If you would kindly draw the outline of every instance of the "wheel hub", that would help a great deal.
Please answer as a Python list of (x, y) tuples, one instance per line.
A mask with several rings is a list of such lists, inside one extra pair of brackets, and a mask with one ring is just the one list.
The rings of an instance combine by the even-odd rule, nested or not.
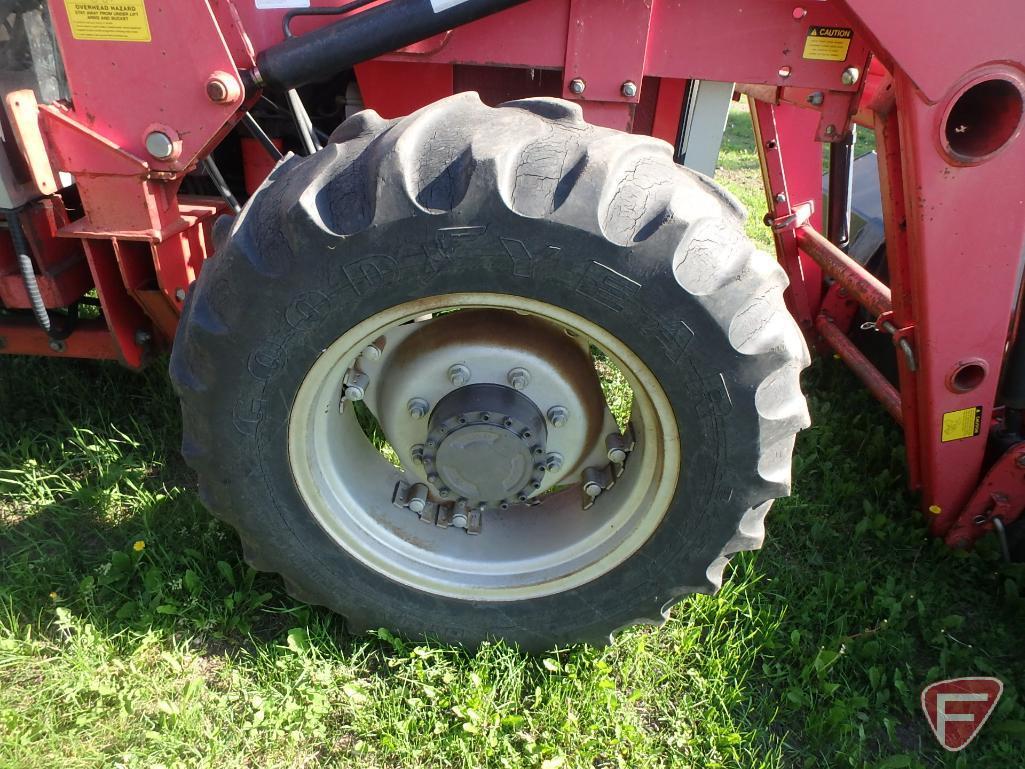
[(544, 417), (530, 399), (510, 387), (492, 384), (478, 384), (459, 388), (443, 398), (431, 414), (423, 461), (429, 480), (438, 487), (442, 496), (454, 495), (474, 505), (482, 503), (491, 506), (508, 505), (508, 500), (525, 501), (532, 492), (540, 488), (545, 469), (544, 460), (547, 435)]

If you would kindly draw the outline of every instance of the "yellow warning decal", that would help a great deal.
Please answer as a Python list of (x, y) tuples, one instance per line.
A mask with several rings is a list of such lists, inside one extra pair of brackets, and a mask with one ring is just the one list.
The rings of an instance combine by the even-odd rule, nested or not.
[(803, 59), (830, 61), (843, 61), (847, 58), (848, 52), (853, 35), (852, 29), (843, 27), (811, 26), (808, 31), (803, 53)]
[(976, 436), (981, 432), (982, 414), (982, 406), (978, 406), (944, 413), (942, 418), (941, 441), (946, 442), (955, 441)]
[(78, 40), (123, 41), (151, 42), (151, 34), (144, 0), (114, 0), (107, 2), (100, 0), (64, 0), (67, 10), (73, 37)]

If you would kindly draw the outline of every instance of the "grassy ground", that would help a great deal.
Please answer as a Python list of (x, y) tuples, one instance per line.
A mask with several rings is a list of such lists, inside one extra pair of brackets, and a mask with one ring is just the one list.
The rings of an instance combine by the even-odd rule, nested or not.
[[(0, 767), (300, 767), (304, 766), (557, 767), (1005, 767), (1020, 766), (1025, 722), (1022, 693), (1023, 570), (1001, 565), (989, 544), (969, 556), (952, 552), (925, 538), (923, 520), (903, 487), (904, 469), (899, 433), (834, 360), (819, 361), (805, 376), (815, 425), (798, 438), (794, 497), (776, 504), (764, 551), (737, 557), (722, 593), (685, 600), (666, 627), (631, 629), (608, 649), (568, 648), (530, 659), (500, 645), (470, 655), (452, 648), (408, 644), (383, 632), (370, 638), (347, 638), (339, 619), (288, 599), (278, 579), (247, 570), (234, 534), (205, 514), (178, 453), (178, 414), (164, 372), (158, 367), (138, 377), (106, 364), (0, 358)], [(974, 744), (957, 757), (943, 753), (928, 731), (917, 704), (924, 683), (960, 674), (996, 674), (1008, 685), (999, 708)], [(764, 207), (746, 114), (731, 117), (722, 178), (752, 208), (751, 234), (766, 239), (758, 220)]]

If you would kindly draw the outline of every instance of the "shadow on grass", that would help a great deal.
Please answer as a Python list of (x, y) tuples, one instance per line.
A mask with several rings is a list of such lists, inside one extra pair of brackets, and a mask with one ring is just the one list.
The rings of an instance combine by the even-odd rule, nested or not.
[[(356, 735), (372, 728), (359, 719), (385, 721), (372, 753), (393, 761), (415, 749), (433, 760), (465, 750), (458, 741), (430, 747), (430, 732), (398, 739), (390, 722), (407, 709), (412, 665), (429, 691), (450, 691), (427, 710), (468, 740), (454, 710), (467, 697), (492, 698), (497, 720), (551, 717), (552, 744), (569, 755), (601, 756), (625, 723), (635, 730), (625, 742), (637, 766), (664, 754), (696, 759), (714, 750), (747, 765), (795, 765), (823, 756), (831, 767), (894, 760), (893, 767), (943, 763), (917, 709), (922, 685), (951, 675), (997, 674), (1008, 688), (987, 732), (973, 745), (978, 760), (1013, 761), (1019, 749), (1015, 735), (1025, 720), (1018, 684), (1025, 676), (1020, 646), (1022, 570), (1001, 565), (987, 542), (974, 554), (955, 554), (927, 539), (913, 498), (903, 490), (904, 466), (899, 433), (839, 365), (822, 360), (805, 376), (815, 424), (798, 439), (794, 496), (774, 507), (763, 552), (738, 556), (721, 595), (686, 599), (665, 628), (628, 630), (612, 649), (556, 651), (544, 664), (498, 646), (475, 655), (436, 645), (415, 646), (385, 634), (371, 639), (348, 637), (341, 619), (288, 598), (277, 577), (256, 574), (243, 563), (236, 535), (204, 511), (178, 452), (179, 418), (175, 399), (160, 365), (139, 376), (103, 363), (0, 359), (0, 580), (0, 637), (23, 637), (26, 629), (61, 642), (61, 609), (127, 658), (148, 643), (170, 656), (188, 652), (233, 667), (251, 689), (264, 692), (281, 651), (313, 648), (322, 666), (349, 665), (350, 680), (376, 694), (342, 725)], [(352, 757), (357, 741), (338, 747), (338, 755)], [(563, 717), (562, 711), (579, 713), (570, 732)], [(319, 675), (320, 667), (294, 675)]]

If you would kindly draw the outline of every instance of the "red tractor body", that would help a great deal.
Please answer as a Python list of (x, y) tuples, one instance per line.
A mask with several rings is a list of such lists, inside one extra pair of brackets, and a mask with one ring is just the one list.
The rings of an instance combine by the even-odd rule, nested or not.
[[(841, 356), (904, 429), (910, 487), (920, 490), (932, 533), (959, 547), (1017, 519), (1025, 506), (1025, 445), (1015, 440), (1025, 399), (1018, 334), (1025, 237), (1025, 138), (1021, 137), (1025, 96), (1025, 6), (1018, 0), (895, 2), (891, 0), (736, 0), (732, 3), (673, 0), (537, 0), (476, 10), (472, 2), (377, 2), (341, 15), (311, 15), (305, 3), (268, 0), (51, 0), (48, 8), (67, 87), (47, 102), (30, 88), (7, 90), (2, 144), (10, 171), (8, 220), (27, 240), (39, 293), (47, 309), (69, 307), (95, 287), (101, 312), (58, 338), (18, 312), (34, 306), (15, 257), (17, 243), (0, 234), (0, 353), (114, 359), (134, 368), (171, 343), (189, 287), (215, 252), (212, 222), (229, 207), (219, 198), (186, 193), (188, 176), (236, 127), (266, 88), (287, 89), (308, 83), (300, 58), (315, 66), (341, 26), (367, 50), (335, 55), (334, 68), (352, 65), (364, 104), (390, 119), (459, 91), (474, 89), (493, 102), (530, 96), (555, 96), (579, 103), (591, 123), (677, 142), (686, 120), (687, 91), (694, 81), (725, 81), (750, 98), (777, 254), (790, 279), (787, 305), (813, 345)], [(854, 124), (876, 133), (888, 272), (883, 280), (844, 253), (838, 221), (823, 235), (822, 144), (836, 145), (835, 165)], [(887, 380), (847, 336), (863, 310), (897, 350), (898, 386)], [(240, 142), (250, 193), (271, 167), (255, 139)], [(842, 204), (843, 179), (837, 179), (830, 198)], [(441, 29), (424, 26), (424, 14), (436, 13)], [(338, 4), (314, 0), (314, 10)]]

